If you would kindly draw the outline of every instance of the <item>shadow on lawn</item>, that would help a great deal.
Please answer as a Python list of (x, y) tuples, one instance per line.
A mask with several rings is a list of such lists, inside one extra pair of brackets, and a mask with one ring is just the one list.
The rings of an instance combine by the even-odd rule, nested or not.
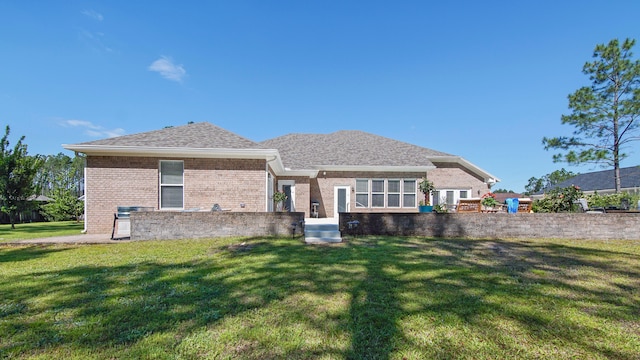
[(20, 246), (12, 246), (0, 247), (0, 264), (4, 262), (15, 262), (31, 260), (48, 255), (50, 254), (67, 250), (68, 249), (63, 248), (39, 245), (35, 246), (26, 247)]
[[(569, 343), (587, 353), (605, 357), (632, 358), (629, 354), (611, 347), (593, 344), (592, 339), (601, 335), (598, 329), (586, 329), (557, 309), (573, 310), (610, 321), (635, 321), (640, 308), (637, 301), (638, 283), (595, 289), (589, 287), (581, 269), (588, 268), (595, 278), (598, 272), (635, 279), (640, 278), (639, 259), (637, 255), (535, 242), (444, 240), (363, 237), (335, 246), (307, 246), (293, 240), (273, 241), (251, 239), (229, 246), (212, 244), (206, 256), (178, 262), (143, 261), (123, 266), (83, 265), (57, 271), (42, 271), (1, 279), (0, 333), (7, 334), (0, 342), (0, 357), (37, 353), (58, 347), (91, 351), (108, 351), (117, 347), (127, 357), (155, 357), (142, 347), (127, 347), (144, 341), (154, 334), (175, 333), (173, 337), (157, 339), (157, 345), (169, 353), (193, 332), (280, 302), (286, 302), (288, 319), (280, 319), (281, 323), (298, 322), (321, 333), (346, 334), (350, 342), (346, 347), (328, 344), (303, 345), (296, 349), (268, 349), (256, 341), (231, 347), (220, 357), (259, 358), (312, 358), (329, 354), (338, 358), (388, 359), (404, 349), (412, 349), (408, 356), (439, 358), (474, 357), (474, 350), (458, 339), (437, 332), (447, 326), (468, 328), (481, 340), (494, 343), (497, 358), (522, 351), (493, 318), (505, 318), (517, 324), (531, 341), (544, 340), (557, 344)], [(303, 294), (312, 294), (328, 300), (337, 297), (346, 298), (344, 307), (336, 313), (323, 308), (321, 303), (304, 301)], [(532, 312), (526, 303), (541, 300), (542, 311)], [(207, 356), (207, 349), (187, 354), (194, 357)], [(47, 301), (35, 306), (31, 300), (45, 296)], [(636, 293), (636, 300), (625, 300), (626, 293)], [(559, 290), (551, 295), (545, 291), (551, 286)], [(419, 319), (417, 324), (408, 323), (408, 319)], [(166, 245), (181, 246), (178, 241)], [(0, 260), (8, 255), (0, 251)], [(255, 325), (240, 324), (247, 329)]]

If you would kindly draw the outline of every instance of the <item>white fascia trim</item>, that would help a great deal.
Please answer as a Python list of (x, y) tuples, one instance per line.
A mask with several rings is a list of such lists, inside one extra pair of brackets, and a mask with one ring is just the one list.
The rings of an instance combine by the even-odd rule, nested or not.
[(346, 165), (342, 166), (338, 165), (327, 165), (325, 166), (313, 166), (318, 171), (355, 171), (378, 172), (426, 172), (435, 169), (436, 167), (431, 165), (429, 166), (383, 166), (365, 165), (361, 166), (351, 165)]
[(303, 177), (316, 178), (318, 174), (318, 170), (294, 170), (286, 169), (281, 173), (278, 175), (283, 176), (290, 176)]
[(317, 176), (317, 170), (295, 170), (285, 169), (277, 149), (240, 149), (218, 148), (192, 148), (158, 147), (122, 146), (86, 145), (71, 145), (63, 144), (63, 148), (79, 153), (97, 156), (124, 156), (145, 157), (149, 156), (158, 157), (215, 158), (234, 159), (265, 159), (269, 164), (273, 170), (276, 176), (300, 176), (313, 178)]
[(178, 157), (207, 158), (222, 158), (245, 159), (267, 159), (270, 157), (280, 158), (278, 151), (274, 149), (239, 149), (217, 148), (187, 148), (165, 147), (116, 146), (88, 145), (72, 145), (62, 144), (63, 148), (80, 153), (89, 155), (110, 156), (134, 156), (138, 157), (149, 156)]
[(500, 179), (491, 174), (486, 171), (463, 158), (458, 156), (435, 156), (429, 158), (430, 161), (435, 162), (444, 162), (457, 163), (470, 170), (474, 173), (478, 175), (483, 178), (486, 183), (494, 184), (501, 181)]

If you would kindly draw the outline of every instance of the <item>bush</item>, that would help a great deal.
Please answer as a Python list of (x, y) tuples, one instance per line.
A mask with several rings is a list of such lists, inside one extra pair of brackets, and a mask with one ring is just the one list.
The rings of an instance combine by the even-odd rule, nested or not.
[(74, 220), (79, 221), (84, 209), (84, 203), (73, 195), (71, 191), (67, 189), (56, 189), (52, 195), (53, 201), (42, 206), (42, 213), (47, 221), (59, 221)]
[(543, 198), (534, 202), (533, 207), (534, 212), (558, 213), (559, 212), (571, 212), (577, 210), (578, 205), (574, 203), (579, 199), (585, 196), (578, 186), (572, 185), (564, 188), (558, 188), (550, 190)]
[(590, 207), (619, 207), (625, 198), (628, 202), (631, 209), (635, 209), (637, 207), (638, 201), (640, 198), (640, 194), (632, 194), (624, 192), (623, 193), (605, 194), (598, 194), (597, 192), (587, 196), (588, 203)]

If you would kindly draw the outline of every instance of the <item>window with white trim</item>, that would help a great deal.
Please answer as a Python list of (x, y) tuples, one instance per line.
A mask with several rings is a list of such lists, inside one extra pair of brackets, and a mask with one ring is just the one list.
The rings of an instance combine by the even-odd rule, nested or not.
[(356, 208), (369, 208), (369, 179), (356, 179)]
[(391, 179), (387, 181), (387, 207), (400, 207), (400, 197), (401, 191), (400, 184), (400, 180), (391, 180)]
[(417, 179), (356, 179), (356, 185), (355, 189), (356, 197), (356, 208), (398, 208), (402, 207), (407, 208), (415, 208), (417, 201)]
[(470, 190), (450, 189), (439, 189), (434, 192), (433, 199), (433, 205), (437, 205), (439, 204), (446, 205), (450, 207), (457, 204), (458, 200), (462, 198), (468, 198), (468, 194), (470, 193)]
[(385, 207), (385, 179), (372, 179), (371, 182), (371, 207)]
[(403, 202), (402, 207), (416, 207), (416, 180), (403, 180)]
[(160, 160), (160, 209), (183, 209), (184, 205), (184, 161), (168, 160)]

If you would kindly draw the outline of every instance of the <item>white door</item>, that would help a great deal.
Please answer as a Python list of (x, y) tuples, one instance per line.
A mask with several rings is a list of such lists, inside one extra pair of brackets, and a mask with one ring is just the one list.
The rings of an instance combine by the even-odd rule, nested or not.
[(285, 193), (287, 197), (283, 205), (287, 212), (296, 212), (295, 205), (295, 180), (278, 180), (278, 190)]
[(350, 206), (350, 186), (334, 186), (334, 218), (338, 218), (340, 212), (349, 212)]

